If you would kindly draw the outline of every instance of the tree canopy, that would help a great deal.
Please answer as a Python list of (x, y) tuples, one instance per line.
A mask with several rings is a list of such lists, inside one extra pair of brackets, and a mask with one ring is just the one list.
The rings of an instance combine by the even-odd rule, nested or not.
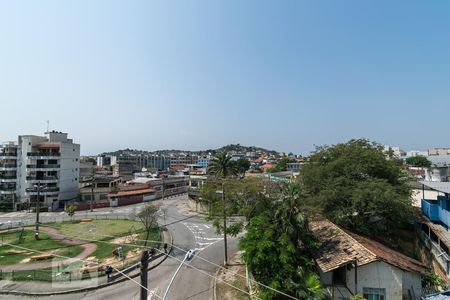
[[(273, 288), (301, 299), (324, 299), (325, 291), (321, 285), (318, 275), (313, 272), (312, 261), (309, 256), (308, 250), (313, 242), (308, 233), (308, 218), (303, 212), (304, 199), (303, 194), (298, 184), (291, 184), (280, 189), (260, 194), (260, 200), (246, 227), (248, 233), (240, 241), (240, 246), (243, 251), (243, 258), (257, 280)], [(286, 299), (271, 289), (261, 288), (258, 296), (264, 299)]]
[(431, 162), (428, 158), (424, 156), (419, 155), (417, 156), (409, 157), (405, 159), (406, 164), (411, 166), (418, 167), (429, 167), (431, 166)]
[(316, 151), (311, 155), (301, 171), (302, 182), (307, 192), (311, 195), (310, 200), (311, 204), (320, 208), (323, 214), (334, 222), (351, 230), (389, 241), (398, 227), (413, 221), (414, 216), (411, 203), (410, 189), (402, 179), (403, 175), (400, 167), (390, 154), (385, 152), (382, 145), (363, 139), (358, 139), (330, 146), (317, 147)]
[(292, 163), (297, 162), (295, 159), (287, 157), (283, 157), (285, 158), (280, 159), (276, 165), (275, 167), (267, 169), (269, 173), (281, 172), (286, 171), (287, 162), (288, 163)]

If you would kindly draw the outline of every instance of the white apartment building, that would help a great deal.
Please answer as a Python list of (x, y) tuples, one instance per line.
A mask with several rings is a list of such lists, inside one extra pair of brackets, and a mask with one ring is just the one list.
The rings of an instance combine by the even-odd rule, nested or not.
[(77, 197), (79, 190), (80, 145), (67, 138), (67, 133), (52, 131), (46, 133), (46, 136), (25, 135), (19, 136), (17, 143), (4, 143), (0, 149), (0, 204), (0, 209), (7, 210), (16, 210), (36, 206), (38, 195), (42, 207), (47, 207), (51, 211), (63, 206), (64, 201), (73, 199)]

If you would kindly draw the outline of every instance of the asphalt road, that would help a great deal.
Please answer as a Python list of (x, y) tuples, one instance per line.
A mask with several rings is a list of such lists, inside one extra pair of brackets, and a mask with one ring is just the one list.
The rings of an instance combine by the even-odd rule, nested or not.
[[(172, 278), (173, 282), (168, 291), (166, 299), (174, 300), (191, 299), (208, 300), (212, 299), (212, 279), (218, 267), (199, 258), (201, 257), (216, 264), (221, 264), (223, 260), (223, 238), (215, 234), (211, 223), (206, 221), (200, 216), (187, 217), (178, 213), (177, 206), (185, 195), (164, 200), (163, 207), (167, 207), (166, 221), (174, 239), (174, 248), (171, 254), (174, 258), (169, 257), (160, 265), (149, 273), (148, 287), (150, 291), (148, 299), (162, 299)], [(94, 299), (122, 300), (127, 299), (139, 299), (139, 293), (140, 287), (135, 283), (129, 280), (125, 282), (88, 292), (44, 297), (38, 299), (61, 299), (65, 300)], [(137, 213), (143, 205), (139, 204), (124, 207), (101, 209), (97, 209), (92, 213), (96, 215), (121, 216)], [(15, 221), (33, 216), (27, 215), (18, 215), (9, 214), (0, 216), (0, 222)], [(195, 248), (195, 256), (180, 267), (180, 262), (184, 259), (186, 251)], [(229, 256), (237, 250), (237, 238), (229, 238)], [(37, 299), (20, 296), (0, 295), (0, 299)], [(41, 218), (54, 218), (58, 219), (61, 213), (44, 213)], [(91, 216), (88, 211), (85, 216)], [(160, 224), (164, 222), (161, 216)], [(179, 273), (175, 273), (179, 267)], [(135, 278), (139, 283), (139, 277)]]

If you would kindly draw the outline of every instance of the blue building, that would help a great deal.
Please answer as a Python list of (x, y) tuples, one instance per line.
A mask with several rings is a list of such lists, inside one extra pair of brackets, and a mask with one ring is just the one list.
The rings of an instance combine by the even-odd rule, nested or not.
[(426, 199), (424, 196), (421, 201), (421, 207), (422, 213), (425, 217), (421, 223), (420, 237), (432, 255), (433, 259), (437, 264), (441, 272), (440, 273), (446, 274), (447, 278), (450, 279), (450, 182), (442, 182), (422, 181), (423, 197), (425, 194), (425, 188), (438, 192), (436, 199)]

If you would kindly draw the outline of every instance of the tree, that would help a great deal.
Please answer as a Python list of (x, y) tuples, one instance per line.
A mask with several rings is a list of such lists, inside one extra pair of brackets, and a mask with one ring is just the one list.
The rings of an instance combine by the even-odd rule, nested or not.
[(157, 220), (158, 216), (159, 205), (151, 204), (153, 203), (149, 203), (144, 206), (144, 207), (137, 215), (138, 219), (140, 220), (144, 227), (147, 233), (144, 245), (145, 247), (147, 244), (147, 242), (150, 235), (150, 231), (158, 226)]
[(301, 180), (306, 190), (310, 195), (310, 204), (320, 208), (323, 214), (334, 222), (351, 230), (391, 242), (398, 227), (414, 222), (414, 214), (411, 203), (410, 189), (402, 179), (403, 175), (400, 167), (384, 150), (382, 145), (363, 139), (357, 139), (345, 143), (328, 146), (318, 147), (301, 170)]
[[(295, 183), (261, 194), (261, 203), (265, 203), (265, 207), (259, 207), (256, 215), (252, 217), (246, 227), (248, 233), (240, 241), (240, 247), (244, 251), (243, 258), (257, 280), (271, 287), (301, 299), (323, 299), (326, 293), (320, 283), (319, 277), (313, 272), (312, 263), (308, 251), (314, 243), (308, 232), (308, 218), (303, 212), (304, 200), (303, 193), (299, 185)], [(261, 288), (259, 296), (264, 299), (281, 299), (279, 294), (269, 289)]]
[(411, 166), (418, 167), (430, 167), (431, 165), (431, 161), (427, 158), (424, 156), (419, 155), (417, 156), (409, 157), (405, 159), (406, 164)]
[(222, 152), (212, 158), (209, 163), (208, 168), (209, 173), (214, 175), (217, 178), (221, 178), (223, 179), (233, 175), (236, 175), (237, 173), (236, 167), (231, 158), (226, 152)]
[(276, 166), (267, 170), (268, 173), (273, 173), (286, 171), (287, 165), (287, 163), (293, 163), (297, 162), (295, 159), (287, 157), (283, 157), (285, 158), (280, 159), (276, 165)]
[[(224, 265), (226, 266), (228, 261), (227, 256), (227, 221), (228, 211), (226, 201), (226, 194), (224, 181), (229, 177), (237, 174), (236, 165), (231, 161), (231, 157), (225, 152), (221, 152), (216, 156), (211, 159), (210, 163), (208, 168), (210, 173), (214, 175), (217, 180), (221, 181), (221, 196), (222, 204), (223, 230), (218, 230), (223, 232), (224, 240)], [(214, 197), (213, 194), (217, 194), (215, 190), (214, 193), (209, 193), (209, 196)], [(214, 223), (217, 225), (218, 221)], [(210, 212), (211, 215), (211, 209)]]
[(250, 166), (250, 161), (249, 163), (248, 159), (242, 158), (234, 162), (234, 167), (236, 171), (236, 173), (240, 175), (241, 176), (243, 176), (247, 170), (248, 170)]
[(66, 212), (71, 219), (73, 219), (73, 217), (76, 211), (77, 207), (75, 205), (71, 204), (70, 206), (66, 208)]

